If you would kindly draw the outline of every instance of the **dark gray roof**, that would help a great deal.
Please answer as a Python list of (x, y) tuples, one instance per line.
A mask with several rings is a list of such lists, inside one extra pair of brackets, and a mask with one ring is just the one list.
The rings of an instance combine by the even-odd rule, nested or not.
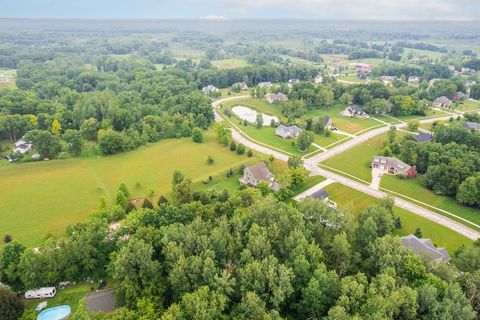
[(418, 238), (412, 234), (411, 235), (405, 236), (401, 238), (402, 244), (407, 247), (411, 248), (415, 253), (422, 255), (426, 255), (436, 260), (443, 260), (448, 261), (451, 259), (446, 249), (442, 248), (436, 248), (430, 239), (426, 239)]
[(310, 197), (316, 199), (324, 199), (328, 198), (328, 193), (323, 189), (321, 189), (311, 194)]
[(416, 141), (419, 142), (430, 142), (432, 139), (432, 135), (430, 133), (426, 133), (422, 132), (416, 137)]
[(480, 123), (472, 122), (467, 122), (469, 121), (461, 123), (462, 127), (469, 130), (480, 130)]

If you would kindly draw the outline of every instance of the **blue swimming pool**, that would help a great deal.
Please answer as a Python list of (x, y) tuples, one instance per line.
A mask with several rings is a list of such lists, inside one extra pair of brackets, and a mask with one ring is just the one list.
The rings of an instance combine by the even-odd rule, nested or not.
[(70, 315), (71, 311), (70, 307), (67, 305), (62, 305), (64, 306), (60, 306), (52, 308), (47, 309), (43, 311), (37, 316), (37, 320), (60, 320), (65, 319)]

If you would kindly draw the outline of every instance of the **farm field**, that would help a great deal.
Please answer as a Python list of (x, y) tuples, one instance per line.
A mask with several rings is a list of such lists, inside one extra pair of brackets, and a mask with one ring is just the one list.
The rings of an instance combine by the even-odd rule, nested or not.
[[(226, 148), (216, 143), (213, 132), (209, 131), (205, 137), (206, 142), (199, 144), (193, 143), (190, 138), (166, 140), (128, 152), (108, 157), (94, 158), (82, 158), (9, 165), (0, 167), (0, 175), (4, 186), (9, 186), (8, 191), (0, 193), (0, 234), (11, 234), (15, 240), (29, 246), (34, 246), (40, 242), (47, 233), (59, 238), (65, 233), (65, 226), (83, 221), (98, 207), (100, 198), (105, 197), (109, 203), (114, 197), (119, 184), (123, 181), (129, 187), (133, 197), (144, 197), (151, 190), (155, 190), (155, 198), (170, 191), (171, 179), (174, 170), (178, 169), (194, 182), (200, 181), (207, 177), (248, 162), (258, 160), (257, 155), (252, 158), (231, 152)], [(216, 160), (211, 166), (205, 163), (209, 154)], [(141, 187), (135, 187), (138, 181)]]
[[(372, 157), (379, 154), (381, 150), (383, 142), (387, 140), (387, 133), (384, 133), (366, 141), (363, 143), (356, 146), (321, 163), (323, 165), (339, 170), (356, 177), (368, 183), (371, 181), (371, 170), (370, 165)], [(397, 137), (405, 136), (405, 133), (397, 132)]]
[[(394, 207), (394, 215), (401, 218), (402, 228), (395, 230), (395, 234), (402, 236), (414, 233), (417, 228), (421, 229), (424, 238), (430, 238), (437, 246), (446, 248), (451, 254), (462, 245), (470, 246), (472, 241), (452, 231), (445, 227), (397, 207)], [(379, 200), (337, 183), (326, 186), (325, 189), (329, 194), (329, 198), (341, 205), (348, 205), (355, 213), (359, 213), (364, 209), (369, 206), (379, 202)]]
[(241, 59), (224, 59), (220, 60), (216, 60), (212, 61), (212, 65), (220, 69), (233, 69), (247, 66), (249, 65), (245, 60)]
[(438, 208), (452, 213), (458, 216), (477, 224), (480, 224), (480, 209), (472, 208), (460, 205), (455, 198), (448, 196), (437, 195), (427, 188), (420, 184), (421, 176), (414, 179), (401, 179), (395, 176), (387, 175), (383, 175), (381, 182), (381, 187), (387, 189), (391, 190)]

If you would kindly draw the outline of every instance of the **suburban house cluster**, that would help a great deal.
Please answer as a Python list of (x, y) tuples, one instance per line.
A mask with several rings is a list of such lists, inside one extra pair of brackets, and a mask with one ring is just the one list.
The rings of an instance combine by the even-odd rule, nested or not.
[(407, 177), (415, 177), (417, 173), (415, 166), (411, 166), (396, 158), (379, 156), (374, 156), (371, 164), (372, 168), (379, 169), (383, 170), (386, 173), (394, 175), (403, 175)]
[(275, 191), (279, 190), (280, 186), (275, 180), (275, 176), (270, 171), (264, 162), (259, 163), (248, 167), (244, 169), (244, 175), (238, 180), (243, 184), (253, 187), (258, 187), (259, 182), (266, 182), (271, 189)]

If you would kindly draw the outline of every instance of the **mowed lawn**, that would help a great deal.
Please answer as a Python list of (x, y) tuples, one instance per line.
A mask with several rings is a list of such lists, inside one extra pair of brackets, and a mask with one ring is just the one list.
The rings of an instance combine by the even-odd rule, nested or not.
[[(0, 173), (3, 189), (0, 195), (0, 235), (9, 234), (16, 240), (28, 246), (37, 246), (47, 232), (57, 237), (64, 235), (65, 226), (83, 221), (98, 208), (100, 198), (105, 197), (109, 202), (114, 198), (119, 184), (123, 182), (128, 185), (133, 197), (147, 196), (150, 190), (155, 190), (155, 198), (170, 191), (172, 174), (177, 169), (181, 170), (187, 178), (191, 178), (194, 182), (202, 180), (207, 177), (255, 160), (244, 155), (239, 155), (216, 143), (214, 135), (210, 130), (204, 143), (198, 144), (192, 142), (190, 138), (166, 140), (128, 152), (108, 157), (61, 160), (9, 165), (0, 167)], [(211, 166), (206, 163), (209, 154), (216, 160)], [(135, 186), (139, 183), (140, 187)]]
[[(466, 100), (465, 102), (459, 105), (458, 106), (455, 110), (466, 112), (471, 112), (480, 111), (480, 102), (471, 100)], [(1, 70), (0, 72), (1, 74)]]
[[(366, 182), (371, 182), (371, 170), (370, 166), (373, 155), (379, 155), (382, 148), (383, 142), (387, 140), (387, 133), (384, 133), (366, 141), (365, 142), (343, 152), (321, 163), (321, 164), (354, 176)], [(397, 132), (397, 136), (401, 136), (403, 132)]]
[[(395, 230), (395, 234), (402, 236), (414, 233), (417, 228), (421, 229), (423, 237), (432, 239), (435, 244), (440, 247), (445, 247), (451, 255), (460, 245), (472, 245), (471, 240), (441, 225), (397, 207), (394, 207), (394, 215), (401, 218), (402, 228)], [(329, 198), (341, 205), (345, 205), (351, 208), (354, 212), (358, 214), (363, 210), (369, 206), (380, 202), (381, 201), (338, 183), (334, 183), (324, 188), (329, 194)]]
[(422, 185), (420, 182), (421, 176), (414, 179), (401, 179), (395, 176), (387, 175), (383, 175), (381, 182), (381, 187), (390, 190), (394, 191), (406, 196), (443, 210), (447, 211), (465, 219), (480, 225), (480, 209), (477, 209), (464, 206), (458, 203), (454, 197), (438, 195)]
[(220, 69), (233, 69), (247, 66), (249, 65), (245, 60), (241, 59), (237, 59), (233, 58), (234, 59), (229, 59), (215, 60), (211, 62), (213, 66), (214, 66)]

